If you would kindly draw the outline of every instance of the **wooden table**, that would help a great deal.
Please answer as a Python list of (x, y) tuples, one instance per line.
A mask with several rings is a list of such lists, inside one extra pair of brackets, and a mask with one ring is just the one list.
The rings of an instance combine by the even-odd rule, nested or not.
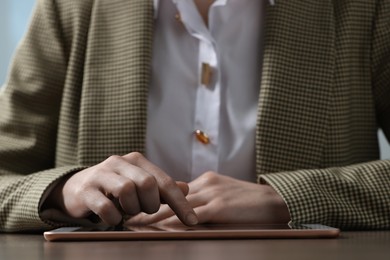
[(390, 259), (390, 231), (383, 231), (379, 232), (343, 232), (339, 239), (303, 239), (299, 240), (287, 239), (241, 240), (211, 240), (157, 241), (123, 241), (101, 242), (46, 242), (42, 235), (0, 234), (0, 260), (17, 259), (23, 259), (34, 260), (38, 259), (75, 260), (79, 259), (90, 260), (106, 259), (110, 260), (121, 259), (131, 259), (188, 260), (196, 259), (203, 260), (222, 260), (237, 259), (241, 260), (262, 259), (271, 260), (275, 259), (302, 260), (308, 259), (319, 260), (325, 259), (329, 260), (346, 259), (356, 260), (360, 259), (373, 260)]

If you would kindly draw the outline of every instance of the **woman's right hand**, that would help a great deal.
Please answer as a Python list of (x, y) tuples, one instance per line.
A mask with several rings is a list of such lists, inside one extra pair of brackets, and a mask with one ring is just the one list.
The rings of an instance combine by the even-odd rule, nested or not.
[(161, 203), (167, 203), (183, 223), (187, 225), (194, 225), (198, 222), (196, 214), (185, 197), (188, 192), (188, 188), (187, 184), (181, 183), (177, 183), (169, 176), (139, 153), (134, 152), (123, 156), (112, 156), (99, 164), (81, 171), (73, 175), (55, 187), (50, 196), (48, 205), (58, 208), (71, 217), (76, 218), (83, 218), (87, 217), (92, 213), (97, 214), (107, 225), (116, 225), (121, 223), (123, 213), (132, 216), (142, 212), (150, 214), (154, 213), (158, 211)]

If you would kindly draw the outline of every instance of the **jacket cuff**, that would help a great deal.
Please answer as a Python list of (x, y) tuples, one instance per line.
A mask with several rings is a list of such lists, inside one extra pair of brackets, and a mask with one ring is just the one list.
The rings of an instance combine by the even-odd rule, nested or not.
[(313, 170), (305, 171), (300, 170), (299, 172), (285, 172), (262, 175), (258, 175), (258, 183), (265, 183), (273, 187), (276, 191), (283, 199), (287, 206), (290, 214), (291, 220), (290, 224), (326, 224), (332, 222), (329, 218), (329, 212), (332, 212), (331, 205), (327, 205), (329, 200), (326, 199), (327, 193), (321, 194), (321, 185), (317, 186), (312, 184), (313, 182), (308, 181), (307, 178), (313, 179), (309, 176), (313, 174)]
[(39, 218), (47, 225), (52, 228), (55, 227), (69, 225), (70, 217), (66, 218), (64, 214), (60, 213), (60, 211), (55, 209), (43, 209), (42, 207), (46, 199), (47, 199), (51, 192), (60, 180), (67, 176), (71, 175), (82, 170), (87, 167), (75, 166), (66, 166), (68, 167), (63, 167), (55, 169), (50, 170), (47, 174), (43, 174), (41, 186), (43, 188), (40, 196), (38, 206), (38, 210)]

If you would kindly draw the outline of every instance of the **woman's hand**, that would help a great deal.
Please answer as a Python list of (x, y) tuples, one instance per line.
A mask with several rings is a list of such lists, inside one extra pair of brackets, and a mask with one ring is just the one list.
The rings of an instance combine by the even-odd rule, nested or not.
[(112, 156), (101, 163), (77, 173), (73, 175), (55, 188), (49, 199), (48, 205), (60, 209), (71, 217), (76, 218), (83, 218), (87, 217), (92, 213), (96, 214), (106, 223), (110, 225), (115, 225), (121, 223), (123, 214), (132, 216), (142, 212), (150, 214), (158, 211), (162, 202), (166, 203), (173, 209), (172, 214), (176, 214), (181, 221), (187, 225), (195, 225), (198, 221), (196, 216), (185, 196), (188, 192), (188, 185), (181, 183), (177, 183), (160, 169), (148, 161), (139, 153), (131, 153), (124, 156)]
[[(289, 212), (285, 203), (279, 194), (269, 185), (262, 185), (238, 180), (212, 172), (207, 172), (189, 184), (189, 193), (186, 198), (195, 211), (198, 217), (199, 223), (261, 223), (265, 224), (276, 223), (288, 223), (290, 220)], [(125, 223), (126, 225), (153, 224), (155, 223), (165, 225), (176, 224), (180, 222), (168, 205), (163, 205), (157, 213), (151, 215), (142, 213), (132, 218)]]

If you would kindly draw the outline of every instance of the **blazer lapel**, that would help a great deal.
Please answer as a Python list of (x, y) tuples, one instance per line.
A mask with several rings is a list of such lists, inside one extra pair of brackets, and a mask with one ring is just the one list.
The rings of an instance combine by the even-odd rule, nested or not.
[(333, 85), (334, 49), (335, 32), (334, 27), (333, 5), (331, 1), (307, 1), (281, 0), (276, 2), (276, 6), (268, 6), (266, 21), (264, 59), (257, 126), (256, 147), (257, 174), (307, 168), (320, 167), (320, 161), (322, 154), (322, 147), (327, 131), (327, 121), (329, 102)]
[(113, 154), (124, 154), (134, 151), (144, 152), (145, 140), (147, 105), (147, 96), (150, 77), (150, 66), (152, 51), (153, 15), (153, 1), (137, 0), (116, 0), (112, 1), (96, 0), (92, 11), (87, 48), (87, 54), (84, 75), (80, 116), (78, 160), (82, 164), (90, 165), (98, 162)]

